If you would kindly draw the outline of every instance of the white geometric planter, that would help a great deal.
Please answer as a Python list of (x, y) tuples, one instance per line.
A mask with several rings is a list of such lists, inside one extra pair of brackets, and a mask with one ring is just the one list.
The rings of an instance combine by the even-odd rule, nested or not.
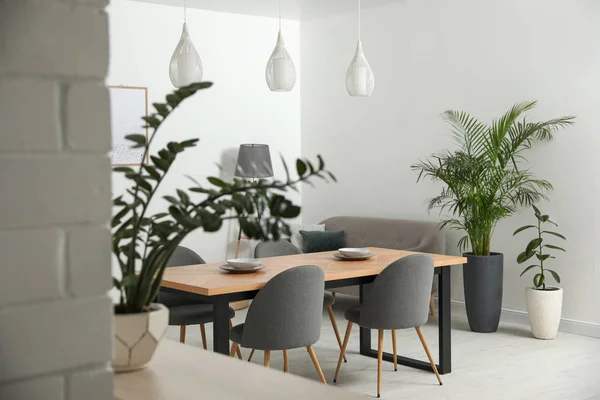
[(540, 339), (555, 339), (557, 334), (558, 329), (560, 322), (562, 307), (563, 292), (562, 288), (551, 288), (552, 290), (537, 290), (531, 287), (526, 289), (526, 299), (529, 318), (531, 328), (534, 337)]
[(150, 305), (151, 311), (134, 314), (114, 314), (114, 321), (115, 330), (114, 335), (114, 356), (112, 362), (113, 369), (117, 372), (131, 371), (145, 367), (151, 359), (158, 343), (164, 334), (168, 325), (169, 310), (163, 305), (154, 303)]

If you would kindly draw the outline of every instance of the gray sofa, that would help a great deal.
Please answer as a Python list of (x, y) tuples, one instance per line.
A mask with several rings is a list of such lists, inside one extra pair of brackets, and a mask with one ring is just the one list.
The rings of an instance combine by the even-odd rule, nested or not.
[[(440, 231), (438, 223), (433, 222), (365, 217), (338, 216), (329, 218), (321, 222), (327, 231), (338, 230), (344, 230), (346, 237), (346, 246), (351, 247), (377, 247), (441, 254), (446, 253), (446, 240), (444, 232)], [(358, 295), (358, 286), (336, 289), (336, 292)]]

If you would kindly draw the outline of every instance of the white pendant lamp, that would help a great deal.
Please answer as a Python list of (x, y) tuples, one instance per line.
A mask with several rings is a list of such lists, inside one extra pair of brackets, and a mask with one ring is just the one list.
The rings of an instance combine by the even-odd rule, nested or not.
[(350, 96), (369, 96), (372, 94), (374, 87), (374, 74), (365, 57), (363, 52), (360, 34), (360, 14), (361, 10), (360, 4), (360, 0), (358, 0), (358, 39), (356, 52), (346, 73), (346, 87)]
[(192, 83), (201, 82), (203, 72), (201, 59), (191, 40), (187, 27), (187, 15), (186, 2), (184, 1), (184, 22), (181, 37), (170, 60), (169, 69), (169, 76), (173, 85), (178, 88), (186, 86)]
[(279, 0), (279, 30), (276, 45), (268, 61), (265, 72), (265, 76), (268, 87), (271, 91), (280, 92), (290, 91), (294, 87), (296, 80), (296, 73), (294, 64), (286, 48), (281, 31), (281, 1)]

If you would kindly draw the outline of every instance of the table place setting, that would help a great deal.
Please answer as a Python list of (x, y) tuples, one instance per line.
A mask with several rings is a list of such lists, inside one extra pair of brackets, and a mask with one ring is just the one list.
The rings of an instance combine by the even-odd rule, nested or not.
[(376, 256), (372, 253), (371, 253), (369, 248), (342, 248), (338, 249), (338, 253), (334, 253), (333, 256), (339, 260), (350, 261), (354, 261), (365, 260)]
[(237, 258), (227, 260), (227, 264), (219, 266), (220, 269), (229, 273), (242, 274), (253, 273), (265, 268), (265, 266), (260, 259), (252, 258)]

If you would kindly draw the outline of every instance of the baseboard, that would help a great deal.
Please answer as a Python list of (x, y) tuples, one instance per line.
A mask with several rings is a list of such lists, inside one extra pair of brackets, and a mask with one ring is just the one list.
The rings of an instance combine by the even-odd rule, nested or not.
[[(597, 324), (562, 318), (558, 331), (574, 334), (596, 338), (600, 338), (600, 324)], [(502, 308), (501, 321), (516, 324), (529, 326), (528, 314), (524, 311)], [(452, 300), (452, 313), (461, 315), (466, 318), (466, 314), (464, 301)], [(437, 298), (435, 298), (436, 304), (437, 306)]]

